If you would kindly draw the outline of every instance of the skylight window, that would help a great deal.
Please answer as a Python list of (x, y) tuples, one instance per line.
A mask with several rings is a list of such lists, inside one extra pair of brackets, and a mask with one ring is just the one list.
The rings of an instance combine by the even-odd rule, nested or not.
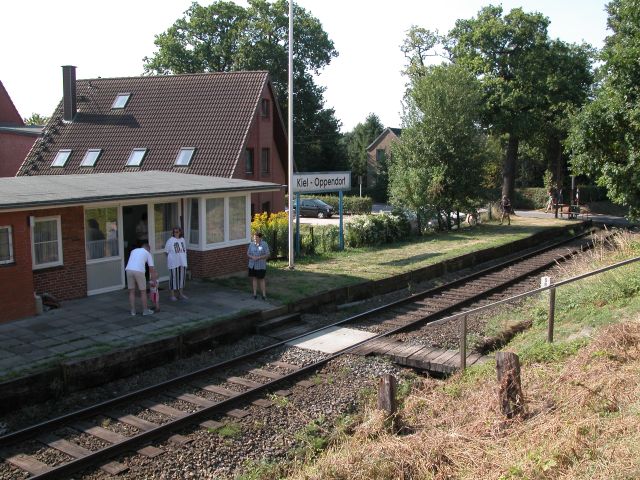
[(60, 150), (59, 150), (51, 165), (53, 167), (64, 167), (67, 161), (71, 154), (72, 150), (68, 149), (62, 149)]
[(119, 93), (113, 103), (111, 108), (114, 109), (124, 109), (128, 102), (131, 95), (130, 93)]
[(189, 166), (190, 162), (195, 151), (195, 148), (181, 148), (177, 156), (175, 163), (176, 166)]
[(97, 161), (101, 153), (102, 149), (88, 149), (83, 158), (81, 162), (80, 166), (85, 167), (93, 167)]
[(132, 151), (127, 162), (126, 166), (140, 166), (146, 154), (147, 150), (146, 148), (137, 148)]

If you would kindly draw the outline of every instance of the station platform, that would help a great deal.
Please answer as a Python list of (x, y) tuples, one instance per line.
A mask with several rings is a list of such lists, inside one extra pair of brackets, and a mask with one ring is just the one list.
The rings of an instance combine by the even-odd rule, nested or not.
[(248, 278), (246, 291), (225, 289), (207, 282), (189, 281), (185, 290), (188, 300), (169, 301), (168, 291), (161, 291), (160, 311), (148, 316), (141, 316), (139, 293), (136, 298), (138, 314), (131, 317), (127, 289), (63, 302), (60, 307), (49, 310), (40, 315), (0, 324), (0, 379), (5, 380), (51, 368), (60, 364), (72, 364), (74, 360), (135, 346), (156, 339), (171, 338), (196, 330), (204, 325), (211, 327), (239, 316), (247, 316), (277, 307), (267, 301), (252, 298)]

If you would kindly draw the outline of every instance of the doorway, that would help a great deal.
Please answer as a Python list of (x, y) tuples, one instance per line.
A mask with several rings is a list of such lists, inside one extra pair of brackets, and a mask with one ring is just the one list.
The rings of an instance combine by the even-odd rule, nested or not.
[(126, 266), (131, 251), (136, 248), (149, 241), (148, 232), (148, 213), (147, 204), (135, 205), (123, 206), (123, 230), (124, 252), (124, 265)]

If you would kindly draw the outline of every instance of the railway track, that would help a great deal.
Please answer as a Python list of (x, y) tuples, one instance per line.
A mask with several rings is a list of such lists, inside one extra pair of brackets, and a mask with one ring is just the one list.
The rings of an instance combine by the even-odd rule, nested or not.
[[(302, 365), (287, 363), (286, 359), (287, 341), (295, 340), (285, 338), (266, 348), (101, 403), (0, 437), (0, 455), (17, 478), (61, 478), (83, 469), (100, 468), (111, 474), (122, 472), (127, 467), (112, 459), (127, 452), (153, 457), (162, 453), (159, 449), (149, 445), (157, 438), (169, 438), (178, 443), (186, 441), (178, 432), (185, 428), (218, 428), (220, 424), (210, 419), (220, 412), (239, 419), (247, 413), (241, 407), (250, 403), (268, 406), (267, 392), (286, 397), (289, 392), (282, 387), (297, 382), (304, 386), (311, 382), (300, 378), (312, 373), (325, 363), (359, 346), (364, 342)], [(587, 248), (589, 240), (581, 236), (530, 253), (525, 256), (495, 265), (448, 283), (348, 318), (309, 333), (315, 333), (338, 325), (375, 332), (371, 340), (412, 330), (476, 303)], [(280, 334), (276, 329), (270, 334), (277, 339)]]

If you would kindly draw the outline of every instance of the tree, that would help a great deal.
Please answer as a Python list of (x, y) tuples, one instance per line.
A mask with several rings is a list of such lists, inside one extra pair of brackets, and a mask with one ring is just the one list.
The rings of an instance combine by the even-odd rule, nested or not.
[[(286, 116), (288, 97), (288, 3), (282, 0), (269, 3), (265, 0), (248, 0), (247, 9), (228, 1), (217, 1), (206, 8), (194, 2), (182, 18), (177, 20), (167, 31), (156, 36), (155, 44), (158, 49), (152, 57), (145, 57), (144, 62), (145, 73), (159, 74), (233, 71), (242, 70), (268, 70), (282, 111)], [(339, 157), (327, 158), (319, 155), (339, 154), (337, 150), (317, 147), (328, 135), (327, 129), (334, 128), (333, 135), (339, 135), (340, 124), (332, 109), (324, 109), (323, 88), (315, 84), (312, 74), (317, 73), (328, 64), (337, 53), (332, 42), (322, 28), (320, 22), (303, 8), (294, 5), (294, 131), (305, 140), (298, 143), (294, 155), (298, 169), (304, 171), (308, 165), (336, 165), (344, 160)]]
[(597, 184), (607, 188), (608, 196), (613, 202), (629, 207), (629, 215), (633, 218), (640, 218), (640, 168), (638, 161), (640, 154), (640, 63), (640, 6), (638, 0), (613, 0), (607, 6), (608, 26), (614, 33), (607, 37), (601, 56), (604, 63), (600, 72), (600, 82), (596, 89), (593, 101), (586, 105), (573, 119), (568, 144), (572, 152), (571, 165), (574, 173), (588, 175), (595, 179)]
[(24, 118), (23, 120), (26, 126), (27, 125), (42, 126), (47, 124), (49, 117), (46, 117), (36, 113), (34, 113), (28, 118)]
[(345, 135), (345, 139), (348, 161), (353, 175), (358, 176), (366, 177), (367, 173), (367, 147), (383, 132), (384, 128), (378, 116), (374, 113), (370, 113), (363, 123), (358, 123), (353, 130)]
[(477, 17), (469, 20), (458, 20), (454, 28), (448, 34), (446, 47), (453, 62), (471, 70), (482, 82), (484, 93), (483, 124), (497, 134), (507, 135), (507, 149), (503, 166), (503, 177), (502, 194), (513, 198), (519, 142), (538, 129), (542, 121), (541, 113), (546, 107), (547, 80), (546, 69), (549, 48), (547, 30), (550, 21), (540, 13), (526, 13), (518, 7), (503, 17), (502, 6), (489, 6), (480, 10)]
[(420, 223), (431, 213), (464, 209), (473, 206), (482, 189), (480, 183), (485, 150), (483, 133), (479, 126), (479, 118), (482, 111), (483, 95), (480, 82), (466, 69), (458, 65), (449, 64), (425, 68), (422, 74), (413, 78), (408, 93), (404, 117), (402, 140), (393, 144), (391, 162), (389, 169), (389, 190), (392, 204), (405, 206), (416, 212)]

